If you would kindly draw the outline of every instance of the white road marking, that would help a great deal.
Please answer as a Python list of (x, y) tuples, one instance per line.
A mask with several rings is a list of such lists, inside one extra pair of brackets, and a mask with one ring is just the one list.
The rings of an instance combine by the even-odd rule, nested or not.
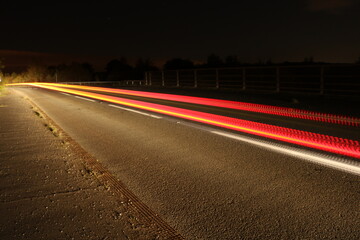
[[(357, 175), (360, 175), (360, 163), (346, 158), (338, 157), (331, 155), (323, 154), (319, 153), (309, 150), (301, 149), (294, 147), (283, 145), (243, 136), (229, 133), (221, 131), (215, 131), (208, 127), (195, 125), (196, 124), (187, 123), (176, 121), (177, 124), (181, 124), (186, 125), (208, 131), (214, 134), (240, 141), (248, 143), (271, 150), (277, 152), (301, 159), (307, 161), (339, 170)], [(120, 106), (109, 104), (109, 106), (136, 113), (157, 118), (163, 118), (158, 116), (146, 113), (132, 109), (126, 108)]]
[(116, 105), (109, 104), (108, 106), (124, 110), (136, 113), (147, 116), (152, 117), (157, 119), (161, 119), (163, 117), (155, 115), (146, 113), (144, 112), (139, 111), (132, 109), (127, 108)]
[(65, 93), (61, 93), (61, 94), (69, 96), (72, 96), (69, 94)]
[(75, 96), (75, 98), (76, 98), (88, 101), (93, 102), (95, 102), (95, 100), (90, 99), (81, 97), (79, 96)]
[(158, 119), (162, 119), (163, 117), (151, 114), (150, 117), (152, 117)]
[(295, 148), (288, 146), (282, 146), (274, 144), (263, 142), (257, 140), (242, 136), (219, 131), (209, 131), (218, 135), (245, 142), (285, 154), (308, 161), (347, 172), (353, 174), (360, 175), (360, 163), (338, 157), (329, 156), (323, 155), (319, 153), (309, 151)]

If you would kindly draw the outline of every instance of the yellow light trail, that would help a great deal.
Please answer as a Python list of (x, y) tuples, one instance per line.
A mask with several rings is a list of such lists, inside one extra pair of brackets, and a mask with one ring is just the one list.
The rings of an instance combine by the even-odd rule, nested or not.
[(212, 114), (190, 110), (156, 104), (140, 101), (127, 99), (100, 94), (53, 86), (49, 84), (33, 83), (22, 84), (23, 85), (33, 86), (51, 90), (63, 92), (108, 102), (145, 110), (162, 114), (190, 120), (243, 132), (265, 137), (309, 147), (331, 152), (353, 157), (360, 158), (360, 150), (359, 143), (356, 141), (332, 137), (333, 142), (328, 142), (329, 136), (325, 135), (308, 132), (265, 124), (238, 119)]

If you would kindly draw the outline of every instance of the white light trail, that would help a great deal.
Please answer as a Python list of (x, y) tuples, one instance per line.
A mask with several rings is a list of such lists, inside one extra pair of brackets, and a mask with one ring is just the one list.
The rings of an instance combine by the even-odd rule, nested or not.
[(163, 117), (155, 115), (146, 113), (144, 112), (139, 111), (132, 109), (122, 107), (115, 105), (109, 104), (110, 107), (112, 107), (120, 109), (127, 111), (128, 111), (140, 114), (146, 116), (152, 117), (153, 118), (160, 119)]
[(348, 160), (338, 157), (322, 154), (293, 147), (262, 141), (238, 135), (228, 133), (220, 131), (209, 131), (215, 134), (240, 141), (248, 143), (268, 149), (277, 152), (292, 156), (297, 158), (315, 163), (343, 171), (357, 175), (360, 175), (360, 163), (354, 161)]

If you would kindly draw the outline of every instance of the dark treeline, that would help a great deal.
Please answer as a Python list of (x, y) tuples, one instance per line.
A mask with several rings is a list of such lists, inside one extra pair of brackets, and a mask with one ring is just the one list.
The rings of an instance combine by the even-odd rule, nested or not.
[(153, 65), (150, 60), (138, 59), (134, 66), (129, 65), (124, 57), (119, 59), (116, 59), (112, 60), (107, 64), (105, 68), (105, 72), (103, 72), (101, 76), (99, 75), (97, 80), (109, 81), (130, 80), (134, 80), (143, 79), (144, 77), (145, 72), (150, 71), (158, 70), (158, 68)]
[(55, 66), (31, 65), (27, 67), (25, 71), (18, 73), (7, 74), (3, 77), (10, 83), (23, 82), (76, 82), (99, 81), (110, 81), (133, 80), (143, 79), (145, 72), (150, 71), (158, 70), (149, 60), (139, 59), (136, 61), (135, 66), (129, 65), (124, 57), (119, 59), (114, 59), (107, 63), (105, 70), (106, 71), (100, 72), (95, 71), (92, 65), (88, 63), (80, 63), (74, 62), (70, 64), (63, 64)]
[(264, 60), (260, 60), (255, 63), (249, 63), (240, 61), (238, 55), (230, 55), (223, 59), (219, 55), (212, 54), (207, 57), (206, 62), (202, 63), (198, 63), (196, 64), (190, 60), (186, 59), (178, 58), (174, 58), (169, 60), (164, 64), (163, 69), (166, 70), (184, 69), (203, 68), (230, 68), (234, 67), (253, 66), (260, 66), (283, 65), (301, 65), (322, 64), (326, 64), (323, 62), (315, 62), (313, 57), (307, 57), (301, 62), (290, 62), (286, 61), (281, 63), (275, 63), (270, 59)]
[[(0, 77), (8, 82), (76, 82), (99, 81), (111, 81), (134, 80), (139, 80), (144, 79), (145, 72), (161, 70), (157, 67), (155, 67), (149, 59), (138, 59), (133, 65), (129, 64), (126, 58), (120, 58), (111, 60), (107, 63), (103, 71), (99, 72), (94, 70), (93, 66), (88, 63), (79, 63), (75, 62), (70, 64), (64, 64), (53, 66), (32, 65), (27, 67), (26, 72), (7, 74), (1, 73), (1, 69), (6, 68), (6, 63), (0, 62)], [(315, 62), (313, 57), (307, 57), (301, 62), (289, 62), (275, 63), (270, 59), (264, 61), (260, 60), (255, 63), (248, 63), (240, 61), (238, 56), (234, 55), (228, 56), (224, 59), (217, 55), (212, 54), (207, 57), (206, 62), (196, 63), (192, 60), (180, 58), (174, 58), (167, 60), (161, 68), (164, 70), (189, 69), (202, 68), (228, 68), (233, 67), (256, 66), (296, 65), (327, 64), (323, 62)], [(355, 62), (360, 64), (360, 58)]]

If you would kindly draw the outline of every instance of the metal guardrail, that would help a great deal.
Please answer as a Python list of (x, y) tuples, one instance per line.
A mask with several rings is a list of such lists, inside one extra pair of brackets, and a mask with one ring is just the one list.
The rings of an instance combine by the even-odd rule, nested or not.
[(146, 85), (146, 81), (144, 80), (123, 80), (121, 81), (97, 81), (79, 82), (59, 82), (63, 84), (78, 85), (97, 86), (107, 86), (111, 87), (122, 86), (142, 86)]
[(145, 75), (145, 85), (150, 86), (174, 87), (185, 88), (198, 88), (225, 89), (249, 91), (288, 93), (322, 94), (331, 95), (345, 95), (360, 96), (360, 64), (330, 64), (328, 65), (290, 66), (255, 66), (232, 68), (199, 69), (168, 70), (147, 72)]

